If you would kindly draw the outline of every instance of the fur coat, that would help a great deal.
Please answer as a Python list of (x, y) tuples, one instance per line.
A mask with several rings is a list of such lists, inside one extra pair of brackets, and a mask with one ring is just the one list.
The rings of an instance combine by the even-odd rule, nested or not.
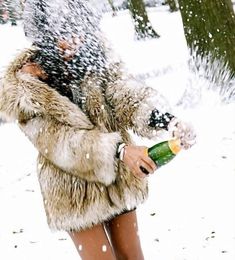
[(16, 121), (20, 128), (34, 145), (39, 152), (37, 166), (38, 177), (49, 227), (54, 230), (78, 231), (108, 220), (126, 210), (131, 210), (146, 200), (148, 191), (146, 179), (137, 179), (115, 155), (118, 142), (132, 143), (127, 130), (131, 129), (138, 135), (150, 138), (156, 136), (156, 130), (148, 126), (148, 121), (152, 110), (156, 107), (161, 109), (165, 104), (161, 96), (154, 90), (136, 81), (132, 78), (122, 76), (120, 71), (110, 72), (114, 79), (103, 85), (94, 75), (85, 77), (81, 85), (81, 91), (86, 98), (83, 110), (78, 106), (38, 79), (20, 71), (21, 67), (29, 60), (33, 51), (29, 49), (22, 52), (10, 65), (5, 74), (0, 87), (0, 117), (10, 121)]

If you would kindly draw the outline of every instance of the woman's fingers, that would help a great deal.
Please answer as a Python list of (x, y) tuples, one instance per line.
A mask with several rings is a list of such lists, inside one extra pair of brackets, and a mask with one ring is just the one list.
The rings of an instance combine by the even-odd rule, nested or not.
[(139, 167), (143, 173), (148, 174), (152, 174), (154, 171), (151, 166), (142, 159), (140, 163), (140, 166)]
[(151, 169), (150, 172), (154, 173), (152, 172), (156, 171), (157, 167), (155, 163), (149, 156), (144, 156), (142, 160), (143, 160), (145, 164), (147, 164), (150, 169)]
[[(148, 176), (149, 175), (149, 171), (144, 168), (138, 160), (135, 165), (133, 171), (135, 175), (136, 176), (140, 178), (144, 178)], [(146, 170), (146, 172), (147, 173), (143, 172), (143, 168), (145, 172)]]
[(134, 169), (135, 175), (137, 175), (139, 177), (143, 178), (149, 175), (149, 174), (153, 174), (154, 171), (152, 169), (144, 160), (140, 160), (138, 161), (137, 161), (135, 165), (133, 171)]
[(140, 166), (141, 171), (145, 174), (148, 175), (149, 174), (149, 170), (148, 172), (143, 166)]
[(148, 147), (144, 147), (136, 146), (129, 145), (125, 147), (124, 157), (123, 160), (127, 165), (133, 173), (136, 176), (142, 178), (146, 177), (148, 175), (153, 173), (156, 169), (157, 168), (154, 162), (148, 155), (147, 151)]

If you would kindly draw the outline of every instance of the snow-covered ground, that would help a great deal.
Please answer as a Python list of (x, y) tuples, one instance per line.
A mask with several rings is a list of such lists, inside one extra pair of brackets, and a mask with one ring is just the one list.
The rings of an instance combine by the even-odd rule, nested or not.
[[(112, 42), (117, 52), (127, 64), (128, 69), (139, 77), (143, 77), (150, 72), (151, 77), (146, 79), (147, 83), (153, 87), (159, 89), (169, 100), (178, 115), (192, 122), (198, 134), (197, 144), (189, 151), (183, 151), (170, 163), (162, 168), (149, 178), (150, 186), (150, 196), (148, 201), (138, 209), (140, 234), (146, 260), (235, 260), (235, 127), (234, 122), (235, 104), (222, 104), (217, 93), (205, 89), (199, 91), (202, 95), (195, 106), (186, 108), (174, 106), (180, 99), (186, 88), (201, 86), (202, 82), (187, 71), (187, 63), (188, 55), (179, 12), (168, 13), (166, 6), (148, 10), (151, 20), (158, 33), (162, 35), (160, 39), (137, 42), (133, 41), (133, 27), (129, 16), (126, 11), (118, 13), (116, 17), (106, 14), (102, 22), (103, 29), (107, 36)], [(33, 146), (14, 124), (2, 124), (0, 128), (0, 203), (1, 207), (0, 222), (0, 259), (11, 260), (48, 259), (79, 259), (76, 251), (67, 234), (63, 232), (51, 233), (47, 226), (40, 193), (35, 171), (35, 161), (37, 154)], [(0, 25), (0, 73), (16, 52), (29, 45), (25, 38), (21, 27), (12, 27), (8, 25)], [(135, 138), (139, 144), (151, 145), (155, 141)]]

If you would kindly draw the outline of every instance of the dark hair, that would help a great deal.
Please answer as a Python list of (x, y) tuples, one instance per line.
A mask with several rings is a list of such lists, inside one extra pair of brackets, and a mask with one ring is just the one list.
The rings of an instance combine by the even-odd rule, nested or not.
[[(63, 0), (65, 1), (51, 0), (44, 1), (42, 0), (27, 0), (26, 3), (24, 17), (24, 28), (26, 36), (32, 41), (36, 49), (35, 55), (31, 58), (41, 66), (48, 76), (47, 83), (52, 87), (56, 88), (60, 93), (65, 95), (72, 99), (72, 92), (70, 86), (75, 84), (79, 85), (81, 81), (86, 73), (99, 73), (101, 76), (106, 67), (107, 62), (103, 43), (99, 35), (100, 31), (99, 24), (99, 18), (87, 4), (82, 1)], [(83, 41), (77, 52), (71, 60), (67, 61), (63, 58), (58, 46), (58, 40), (62, 39), (66, 40), (73, 36), (71, 35), (76, 35), (84, 40)]]

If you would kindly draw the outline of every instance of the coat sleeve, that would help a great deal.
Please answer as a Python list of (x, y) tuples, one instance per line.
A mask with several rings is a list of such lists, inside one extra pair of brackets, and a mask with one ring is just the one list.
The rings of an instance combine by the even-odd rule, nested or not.
[(156, 109), (162, 113), (170, 113), (171, 109), (165, 97), (153, 88), (147, 86), (143, 83), (138, 81), (131, 77), (130, 78), (122, 79), (109, 85), (106, 90), (106, 95), (107, 99), (113, 108), (116, 116), (116, 120), (125, 127), (133, 130), (137, 134), (143, 137), (152, 138), (162, 133), (162, 129), (153, 127), (150, 126), (150, 118), (153, 110)]
[(17, 86), (9, 84), (3, 84), (0, 93), (0, 114), (7, 118), (18, 121), (19, 126), (41, 154), (62, 170), (90, 181), (98, 181), (108, 185), (115, 181), (117, 171), (115, 170), (117, 162), (115, 158), (116, 148), (117, 143), (121, 141), (121, 137), (119, 133), (103, 133), (94, 127), (83, 112), (75, 105), (66, 98), (58, 94), (58, 93), (41, 82), (31, 84), (29, 80), (27, 83), (18, 82)]

